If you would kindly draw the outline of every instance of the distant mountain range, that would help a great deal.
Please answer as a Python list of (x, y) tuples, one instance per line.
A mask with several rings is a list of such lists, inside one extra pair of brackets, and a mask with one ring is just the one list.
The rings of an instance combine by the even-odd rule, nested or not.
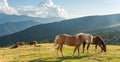
[(3, 24), (0, 24), (0, 34), (1, 36), (11, 34), (16, 32), (21, 31), (32, 26), (34, 26), (42, 23), (38, 22), (37, 22), (30, 20), (27, 21), (15, 22), (7, 22)]
[(50, 40), (54, 40), (55, 36), (58, 34), (66, 33), (67, 34), (74, 34), (82, 32), (91, 33), (107, 32), (119, 30), (118, 31), (120, 30), (120, 14), (113, 14), (115, 15), (111, 15), (97, 16), (90, 16), (78, 18), (66, 20), (59, 22), (57, 22), (45, 24), (34, 26), (25, 30), (9, 35), (1, 37), (0, 40), (0, 44), (1, 46), (10, 45), (15, 43), (19, 41), (25, 41), (27, 42), (35, 40), (39, 41)]
[(0, 24), (2, 24), (8, 22), (18, 22), (31, 20), (42, 23), (46, 23), (57, 22), (63, 20), (65, 18), (53, 17), (47, 18), (33, 17), (28, 16), (24, 15), (9, 15), (1, 13), (0, 14)]
[(57, 22), (63, 20), (63, 18), (52, 17), (50, 18), (46, 18), (32, 17), (27, 16), (23, 15), (14, 15), (0, 14), (0, 36), (11, 34), (25, 29), (39, 24), (43, 24), (48, 23)]

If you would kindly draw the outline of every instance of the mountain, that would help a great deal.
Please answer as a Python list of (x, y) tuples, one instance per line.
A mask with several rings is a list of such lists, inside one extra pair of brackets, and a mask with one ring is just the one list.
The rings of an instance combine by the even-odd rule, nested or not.
[(120, 20), (120, 14), (115, 14), (111, 15), (97, 16), (90, 16), (78, 18), (66, 20), (59, 22), (57, 22), (45, 24), (34, 26), (25, 30), (9, 35), (1, 37), (0, 40), (0, 44), (1, 46), (10, 45), (15, 43), (19, 41), (25, 41), (27, 42), (35, 40), (39, 41), (50, 40), (54, 40), (55, 36), (58, 34), (65, 33), (70, 34), (74, 34), (82, 32), (90, 33), (94, 33), (105, 32), (103, 31), (108, 32), (113, 31), (120, 30), (119, 28)]
[(33, 17), (22, 15), (9, 15), (1, 13), (0, 14), (0, 24), (3, 24), (7, 22), (18, 22), (31, 20), (42, 23), (46, 23), (57, 22), (63, 20), (65, 18), (53, 17), (47, 18)]
[(11, 34), (16, 32), (21, 31), (32, 26), (34, 26), (42, 23), (38, 22), (37, 22), (30, 20), (27, 21), (15, 22), (7, 22), (3, 24), (0, 24), (0, 34), (1, 36)]
[(63, 18), (52, 17), (50, 18), (46, 18), (32, 17), (27, 16), (23, 15), (12, 15), (2, 14), (1, 12), (0, 17), (0, 36), (11, 34), (19, 31), (23, 30), (32, 26), (34, 26), (38, 24), (42, 24), (47, 23), (57, 22), (63, 20)]

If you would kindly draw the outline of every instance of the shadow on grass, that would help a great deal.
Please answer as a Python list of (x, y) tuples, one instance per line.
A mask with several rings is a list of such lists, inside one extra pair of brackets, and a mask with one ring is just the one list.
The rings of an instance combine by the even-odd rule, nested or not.
[(102, 52), (97, 52), (99, 53), (91, 54), (87, 55), (78, 57), (79, 56), (73, 56), (75, 57), (69, 56), (62, 57), (54, 58), (49, 57), (43, 58), (41, 58), (28, 61), (31, 62), (61, 62), (65, 60), (74, 60), (86, 58), (93, 56), (94, 56), (101, 53)]
[(120, 50), (120, 49), (118, 49), (116, 50)]
[(94, 56), (98, 54), (102, 53), (104, 52), (98, 52), (94, 54), (89, 55), (91, 56)]
[(61, 62), (65, 60), (73, 60), (85, 58), (90, 56), (80, 56), (82, 57), (75, 56), (73, 57), (69, 56), (65, 56), (67, 57), (63, 57), (53, 58), (43, 58), (35, 59), (28, 62)]
[(41, 47), (41, 45), (37, 45), (34, 47)]

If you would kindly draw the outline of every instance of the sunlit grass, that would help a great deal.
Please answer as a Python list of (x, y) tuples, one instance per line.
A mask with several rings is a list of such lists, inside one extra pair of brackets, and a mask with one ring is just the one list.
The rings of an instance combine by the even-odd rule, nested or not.
[(0, 48), (0, 62), (116, 62), (120, 61), (120, 46), (116, 46), (108, 45), (107, 48), (107, 52), (105, 53), (98, 53), (100, 52), (100, 48), (99, 47), (96, 53), (94, 50), (94, 46), (92, 45), (89, 50), (89, 54), (88, 55), (85, 49), (85, 53), (82, 53), (82, 47), (81, 45), (80, 52), (81, 57), (79, 57), (77, 56), (77, 52), (76, 50), (75, 57), (71, 57), (74, 47), (64, 45), (63, 49), (63, 53), (65, 57), (63, 59), (60, 54), (60, 52), (58, 58), (56, 55), (56, 51), (50, 52), (50, 48), (51, 48), (53, 44), (51, 43), (52, 44), (48, 43), (43, 43), (45, 44), (39, 44), (35, 47), (32, 46), (31, 48), (29, 45), (26, 45), (22, 47), (20, 47), (16, 49), (9, 49), (9, 47), (5, 48)]

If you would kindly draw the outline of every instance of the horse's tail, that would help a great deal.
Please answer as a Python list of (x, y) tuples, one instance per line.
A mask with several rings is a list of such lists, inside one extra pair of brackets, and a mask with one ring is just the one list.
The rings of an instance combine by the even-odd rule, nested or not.
[(55, 49), (57, 45), (58, 34), (55, 39), (53, 47), (52, 46), (51, 51), (55, 50)]

